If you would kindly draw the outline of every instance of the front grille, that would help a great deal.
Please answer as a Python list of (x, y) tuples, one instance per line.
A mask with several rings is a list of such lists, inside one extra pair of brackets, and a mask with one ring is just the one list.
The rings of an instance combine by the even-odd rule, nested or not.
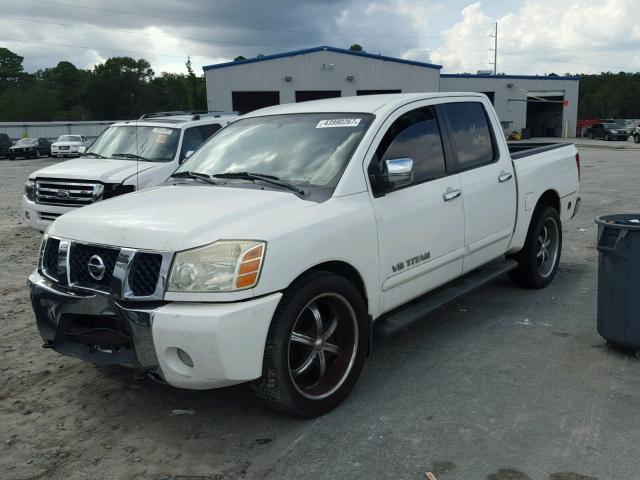
[(150, 296), (155, 292), (163, 259), (161, 254), (146, 253), (142, 252), (135, 255), (131, 266), (129, 277), (129, 286), (132, 292), (136, 296)]
[(48, 238), (45, 245), (43, 254), (42, 265), (43, 273), (52, 278), (57, 280), (59, 278), (58, 265), (60, 239)]
[[(111, 282), (115, 265), (119, 252), (119, 248), (112, 248), (76, 243), (72, 243), (70, 248), (69, 257), (70, 280), (72, 285), (105, 291), (110, 291)], [(93, 268), (94, 276), (90, 274), (89, 262), (94, 257), (98, 258), (93, 265), (103, 265), (104, 269), (101, 273), (99, 268)]]
[(90, 204), (97, 200), (102, 194), (104, 190), (104, 186), (99, 183), (85, 181), (36, 179), (36, 188), (35, 193), (36, 199), (36, 203), (41, 204), (78, 207)]
[(59, 146), (58, 149), (61, 150), (69, 150), (70, 147), (68, 146)]

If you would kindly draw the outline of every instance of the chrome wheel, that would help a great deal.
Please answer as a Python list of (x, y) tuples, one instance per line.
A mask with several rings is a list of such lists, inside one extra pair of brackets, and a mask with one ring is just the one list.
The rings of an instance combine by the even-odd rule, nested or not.
[(340, 388), (349, 375), (356, 357), (358, 341), (358, 325), (356, 315), (350, 303), (343, 297), (335, 293), (327, 293), (316, 296), (301, 310), (291, 330), (288, 348), (288, 359), (289, 373), (295, 387), (300, 394), (310, 399), (316, 400), (328, 397)]
[(539, 274), (544, 278), (548, 277), (553, 273), (558, 255), (559, 239), (559, 228), (557, 223), (554, 218), (547, 218), (543, 224), (538, 236), (536, 256)]

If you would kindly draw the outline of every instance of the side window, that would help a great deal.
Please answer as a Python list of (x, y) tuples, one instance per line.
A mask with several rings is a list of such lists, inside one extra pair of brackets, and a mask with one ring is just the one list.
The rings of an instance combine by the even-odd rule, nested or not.
[(477, 167), (491, 163), (497, 158), (494, 142), (486, 113), (482, 104), (478, 102), (461, 102), (459, 103), (449, 103), (444, 105), (448, 118), (453, 149), (457, 157), (457, 169), (464, 170)]
[(205, 138), (203, 138), (202, 132), (198, 126), (194, 126), (196, 127), (191, 127), (185, 130), (181, 150), (180, 159), (184, 159), (187, 153), (187, 152), (196, 150), (200, 145), (204, 142)]
[(217, 124), (210, 124), (206, 125), (203, 125), (199, 126), (199, 128), (201, 132), (202, 137), (205, 141), (221, 128), (221, 125)]
[(388, 159), (411, 158), (413, 162), (414, 182), (417, 183), (445, 175), (445, 159), (440, 131), (433, 107), (424, 107), (405, 113), (391, 125), (379, 145), (369, 170), (370, 174), (381, 173), (383, 168), (383, 162)]

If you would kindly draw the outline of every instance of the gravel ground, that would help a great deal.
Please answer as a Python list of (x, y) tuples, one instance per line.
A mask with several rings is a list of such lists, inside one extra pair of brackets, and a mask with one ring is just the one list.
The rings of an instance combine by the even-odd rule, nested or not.
[[(131, 371), (114, 368), (100, 368), (41, 349), (24, 281), (34, 265), (40, 235), (20, 222), (20, 195), (27, 174), (54, 160), (0, 161), (0, 434), (0, 479), (177, 479), (294, 478), (423, 479), (429, 470), (439, 479), (536, 480), (627, 480), (637, 478), (640, 470), (640, 364), (630, 353), (607, 349), (595, 330), (597, 258), (593, 218), (600, 214), (640, 210), (637, 182), (640, 177), (640, 159), (636, 150), (586, 148), (581, 151), (583, 170), (583, 206), (577, 218), (564, 226), (565, 242), (560, 272), (551, 286), (543, 291), (520, 290), (504, 278), (453, 303), (401, 336), (377, 342), (357, 387), (341, 407), (320, 419), (304, 421), (281, 417), (255, 402), (244, 386), (205, 392), (183, 391), (135, 377)], [(172, 416), (173, 409), (193, 410), (191, 414)]]

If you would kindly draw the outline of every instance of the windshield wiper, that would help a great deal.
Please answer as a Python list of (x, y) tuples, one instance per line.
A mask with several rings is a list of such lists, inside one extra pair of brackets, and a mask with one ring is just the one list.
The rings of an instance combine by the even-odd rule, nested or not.
[(146, 161), (151, 162), (153, 162), (153, 160), (147, 158), (136, 154), (128, 153), (115, 153), (111, 155), (111, 158), (117, 157), (133, 159)]
[(228, 173), (213, 174), (212, 177), (219, 178), (254, 180), (260, 180), (295, 192), (303, 196), (305, 191), (298, 187), (281, 180), (277, 176), (247, 172), (230, 172)]
[(96, 158), (103, 159), (108, 158), (100, 154), (93, 152), (87, 152), (82, 156), (92, 156)]
[(217, 185), (219, 183), (212, 179), (211, 175), (205, 173), (188, 171), (182, 171), (171, 174), (171, 178), (190, 178), (204, 181), (210, 184)]

